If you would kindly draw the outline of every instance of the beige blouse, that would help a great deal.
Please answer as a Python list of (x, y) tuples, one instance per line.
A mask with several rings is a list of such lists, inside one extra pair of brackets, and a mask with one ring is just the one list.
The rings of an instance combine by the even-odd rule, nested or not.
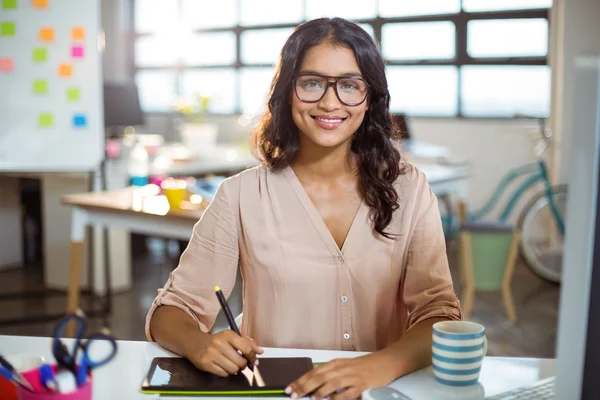
[(398, 235), (395, 240), (385, 238), (375, 232), (368, 217), (369, 207), (363, 202), (360, 206), (343, 245), (340, 250), (291, 167), (275, 173), (265, 166), (256, 167), (224, 180), (214, 199), (194, 228), (193, 235), (176, 268), (154, 301), (146, 320), (147, 340), (153, 340), (148, 325), (153, 313), (159, 305), (175, 306), (189, 314), (205, 332), (210, 330), (220, 309), (213, 287), (219, 285), (228, 298), (234, 285), (239, 264), (243, 278), (243, 320), (240, 333), (250, 336), (261, 346), (291, 348), (375, 351), (397, 341), (405, 331), (427, 318), (438, 317), (461, 320), (461, 312), (449, 271), (443, 232), (436, 198), (430, 189), (423, 173), (410, 164), (408, 172), (397, 179), (400, 206), (387, 230)]

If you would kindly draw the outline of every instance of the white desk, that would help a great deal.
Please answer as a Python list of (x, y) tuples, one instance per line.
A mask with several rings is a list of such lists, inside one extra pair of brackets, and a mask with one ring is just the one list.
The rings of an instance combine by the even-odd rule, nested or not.
[[(484, 360), (479, 384), (468, 388), (455, 388), (442, 385), (434, 380), (430, 367), (401, 378), (390, 385), (416, 400), (441, 399), (459, 399), (464, 400), (479, 399), (496, 394), (525, 385), (529, 385), (554, 373), (554, 360), (546, 359), (488, 357)], [(110, 364), (93, 372), (94, 384), (94, 399), (158, 399), (158, 395), (145, 395), (139, 392), (141, 384), (152, 359), (159, 356), (166, 357), (173, 355), (153, 343), (126, 341), (120, 341), (118, 355)], [(42, 338), (7, 336), (0, 336), (0, 354), (26, 354), (42, 356), (53, 362), (50, 347), (51, 338)], [(267, 348), (264, 355), (268, 357), (291, 356), (310, 356), (314, 362), (324, 362), (336, 358), (355, 357), (366, 353), (333, 351), (318, 351)]]

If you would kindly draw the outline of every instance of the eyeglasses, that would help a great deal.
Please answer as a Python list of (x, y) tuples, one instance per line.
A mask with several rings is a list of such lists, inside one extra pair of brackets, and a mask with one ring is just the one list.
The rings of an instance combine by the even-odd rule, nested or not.
[(357, 106), (363, 103), (366, 99), (369, 85), (361, 78), (355, 77), (338, 77), (315, 75), (302, 75), (294, 79), (294, 88), (297, 98), (301, 101), (309, 103), (314, 103), (318, 102), (323, 98), (329, 87), (333, 86), (336, 95), (340, 102), (347, 106)]

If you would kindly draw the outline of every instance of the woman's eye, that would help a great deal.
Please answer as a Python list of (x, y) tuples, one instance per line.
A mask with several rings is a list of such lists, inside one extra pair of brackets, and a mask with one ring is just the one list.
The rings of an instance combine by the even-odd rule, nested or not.
[(352, 82), (343, 82), (341, 83), (340, 84), (340, 89), (345, 90), (354, 90), (358, 89), (358, 85), (356, 83)]
[(322, 86), (321, 82), (317, 81), (306, 81), (302, 83), (303, 88), (312, 89), (317, 88), (321, 88)]

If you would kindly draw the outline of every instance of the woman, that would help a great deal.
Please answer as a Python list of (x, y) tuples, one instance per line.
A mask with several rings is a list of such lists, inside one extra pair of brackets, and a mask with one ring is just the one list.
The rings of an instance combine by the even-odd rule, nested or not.
[[(268, 109), (254, 139), (265, 164), (225, 180), (197, 226), (179, 265), (155, 300), (146, 320), (147, 338), (191, 360), (199, 368), (221, 376), (238, 372), (247, 363), (238, 350), (254, 362), (261, 346), (371, 351), (368, 356), (332, 362), (316, 368), (285, 389), (293, 399), (311, 393), (316, 397), (356, 398), (367, 388), (384, 385), (431, 362), (431, 328), (436, 321), (462, 318), (449, 271), (437, 201), (421, 172), (402, 160), (392, 141), (395, 132), (388, 116), (389, 98), (383, 60), (373, 39), (356, 24), (338, 18), (313, 20), (299, 26), (284, 44), (270, 93)], [(219, 285), (228, 296), (233, 288), (238, 264), (244, 280), (244, 308), (241, 337), (229, 330), (212, 335), (208, 334), (220, 309), (212, 287)]]

